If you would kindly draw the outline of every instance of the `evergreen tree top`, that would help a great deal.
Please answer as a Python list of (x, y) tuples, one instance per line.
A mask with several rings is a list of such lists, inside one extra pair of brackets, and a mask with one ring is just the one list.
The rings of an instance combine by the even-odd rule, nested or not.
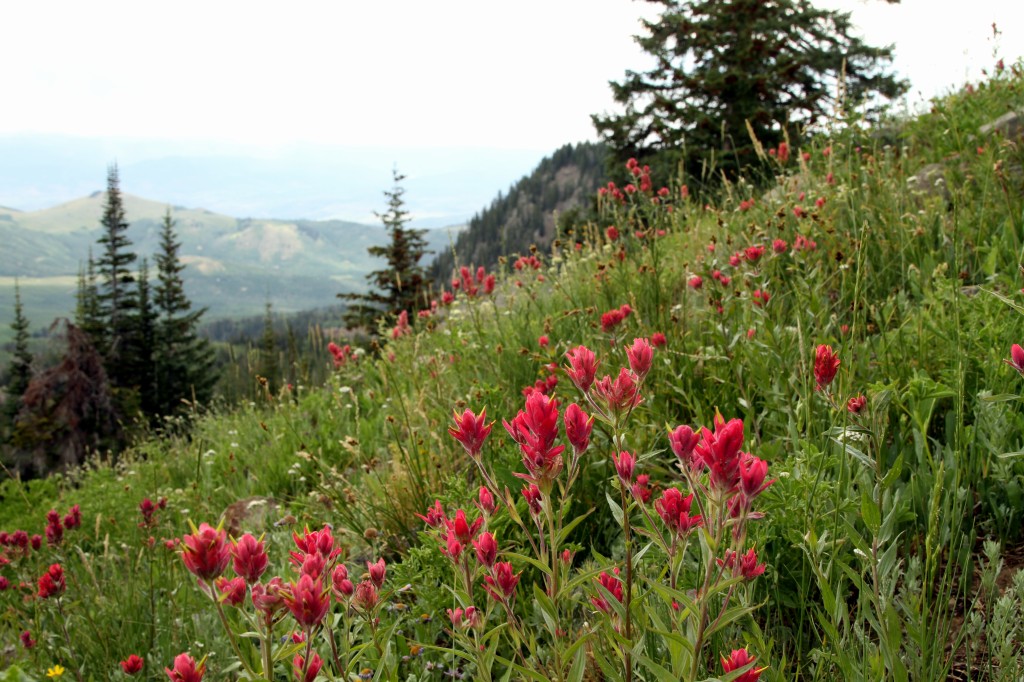
[(795, 141), (807, 127), (817, 125), (846, 105), (864, 103), (875, 96), (893, 97), (905, 92), (907, 85), (884, 71), (892, 58), (892, 47), (876, 48), (853, 36), (849, 13), (815, 8), (808, 0), (646, 0), (664, 8), (656, 19), (643, 21), (645, 33), (636, 37), (638, 44), (655, 59), (656, 65), (645, 72), (627, 71), (624, 80), (611, 83), (614, 99), (625, 108), (623, 113), (592, 116), (596, 128), (620, 158), (643, 157), (671, 150), (682, 157), (691, 174), (714, 153), (719, 168), (733, 172), (756, 162), (749, 130), (766, 146), (773, 146), (787, 137)]

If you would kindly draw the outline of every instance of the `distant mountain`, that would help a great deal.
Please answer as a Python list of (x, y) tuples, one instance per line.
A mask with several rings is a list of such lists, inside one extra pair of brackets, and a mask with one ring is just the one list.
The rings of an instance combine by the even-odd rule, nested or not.
[(592, 201), (606, 174), (606, 147), (599, 143), (567, 144), (541, 161), (534, 171), (514, 183), (507, 194), (500, 193), (490, 206), (474, 216), (454, 244), (454, 256), (450, 249), (439, 254), (431, 267), (431, 274), (438, 281), (447, 282), (456, 265), (493, 266), (501, 255), (525, 254), (532, 244), (543, 250), (550, 245), (557, 232), (555, 221), (556, 214), (586, 207)]
[[(171, 212), (181, 244), (181, 259), (188, 266), (185, 272), (186, 290), (195, 305), (209, 307), (208, 318), (259, 314), (269, 299), (277, 311), (294, 311), (335, 304), (336, 293), (364, 289), (365, 274), (381, 264), (367, 254), (367, 247), (384, 243), (387, 236), (382, 226), (343, 221), (238, 219), (200, 209), (172, 206)], [(6, 326), (13, 317), (13, 278), (19, 278), (26, 311), (35, 328), (47, 325), (55, 314), (68, 315), (73, 311), (76, 278), (91, 252), (99, 256), (100, 221), (106, 193), (98, 192), (45, 210), (23, 212), (0, 208), (0, 325)], [(139, 259), (148, 258), (152, 272), (163, 217), (168, 205), (124, 193), (125, 214), (130, 223), (127, 234)], [(433, 251), (446, 251), (457, 228), (428, 230), (427, 237)]]
[(463, 223), (502, 188), (537, 164), (545, 150), (527, 149), (342, 146), (302, 143), (270, 147), (255, 147), (224, 142), (117, 138), (90, 138), (42, 134), (34, 135), (0, 135), (0, 205), (35, 211), (102, 189), (107, 164), (117, 161), (123, 191), (139, 196), (158, 197), (172, 204), (203, 207), (221, 214), (239, 217), (327, 220), (340, 218), (372, 223), (375, 210), (383, 209), (382, 190), (390, 187), (393, 167), (406, 175), (406, 198), (415, 226), (431, 228)]

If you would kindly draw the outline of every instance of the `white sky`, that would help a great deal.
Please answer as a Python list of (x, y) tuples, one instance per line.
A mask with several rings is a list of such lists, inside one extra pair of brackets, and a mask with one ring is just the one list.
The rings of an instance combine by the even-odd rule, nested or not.
[[(100, 0), (11, 0), (0, 9), (3, 37), (0, 41), (0, 134), (57, 133), (76, 135), (205, 140), (272, 147), (299, 141), (349, 145), (509, 147), (550, 151), (567, 142), (595, 138), (588, 114), (615, 109), (606, 82), (647, 64), (630, 37), (639, 30), (638, 17), (654, 8), (631, 0), (299, 0), (292, 2), (214, 0), (155, 2)], [(1010, 63), (1024, 52), (1024, 3), (1019, 0), (906, 0), (896, 7), (877, 0), (824, 0), (819, 4), (851, 10), (870, 44), (897, 43), (896, 69), (926, 98), (945, 91), (994, 64), (993, 47)], [(1004, 34), (992, 42), (993, 20)]]

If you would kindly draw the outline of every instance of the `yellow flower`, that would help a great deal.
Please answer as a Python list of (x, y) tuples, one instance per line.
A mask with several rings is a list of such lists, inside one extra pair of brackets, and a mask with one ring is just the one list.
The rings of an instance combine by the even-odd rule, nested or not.
[(65, 672), (65, 668), (59, 664), (49, 668), (46, 673), (48, 678), (58, 678), (62, 676)]

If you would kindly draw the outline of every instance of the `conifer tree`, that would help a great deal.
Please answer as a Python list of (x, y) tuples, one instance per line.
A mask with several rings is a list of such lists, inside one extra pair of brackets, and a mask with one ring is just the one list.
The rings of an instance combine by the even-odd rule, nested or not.
[(355, 302), (345, 311), (345, 322), (351, 328), (360, 327), (374, 328), (374, 321), (381, 318), (390, 323), (404, 310), (412, 313), (429, 305), (430, 286), (431, 282), (419, 260), (428, 252), (426, 248), (425, 230), (407, 228), (409, 212), (404, 209), (404, 189), (400, 186), (404, 176), (394, 169), (392, 190), (383, 192), (389, 201), (386, 213), (376, 215), (382, 220), (389, 239), (387, 245), (368, 247), (368, 254), (386, 260), (386, 267), (372, 272), (366, 276), (372, 287), (367, 293), (339, 294), (339, 298)]
[(264, 323), (259, 356), (259, 374), (266, 382), (267, 390), (272, 394), (276, 393), (280, 372), (276, 334), (274, 329), (274, 325), (271, 302), (267, 301), (265, 305)]
[(775, 146), (787, 136), (795, 143), (803, 129), (822, 122), (838, 105), (836, 95), (842, 85), (848, 103), (861, 103), (876, 95), (895, 97), (908, 86), (882, 70), (892, 59), (892, 48), (874, 48), (851, 36), (850, 13), (815, 8), (806, 0), (647, 0), (664, 7), (656, 20), (642, 20), (646, 33), (635, 38), (642, 48), (655, 58), (656, 66), (645, 72), (627, 71), (623, 81), (611, 83), (614, 99), (625, 108), (622, 114), (593, 115), (594, 125), (620, 161), (659, 155), (659, 165), (672, 167), (681, 160), (690, 175), (698, 174), (706, 161), (712, 158), (714, 167), (731, 173), (758, 163), (746, 123), (765, 148)]
[(132, 336), (137, 328), (138, 299), (132, 285), (136, 280), (129, 266), (136, 261), (136, 254), (130, 250), (131, 243), (126, 234), (129, 225), (126, 221), (117, 166), (113, 165), (108, 168), (106, 199), (102, 220), (103, 233), (98, 241), (103, 246), (103, 252), (96, 263), (99, 278), (98, 295), (99, 320), (104, 329), (103, 343), (96, 344), (105, 357), (107, 371), (113, 386), (117, 388), (130, 388), (135, 384), (131, 371), (136, 359), (127, 357), (137, 345), (132, 343)]
[(92, 249), (89, 248), (87, 265), (84, 271), (80, 268), (78, 279), (78, 286), (76, 300), (75, 323), (78, 328), (89, 336), (94, 346), (99, 349), (104, 347), (105, 330), (100, 316), (99, 299), (96, 272)]
[(131, 371), (134, 386), (138, 389), (140, 406), (144, 414), (152, 416), (158, 413), (156, 385), (155, 348), (157, 314), (154, 307), (150, 292), (148, 260), (144, 258), (140, 267), (137, 280), (136, 303), (136, 312), (133, 317), (134, 325), (128, 341), (130, 345), (129, 352), (124, 355), (132, 364)]
[(33, 358), (28, 346), (29, 336), (29, 321), (25, 316), (20, 294), (20, 285), (16, 278), (14, 293), (15, 304), (14, 308), (15, 316), (10, 326), (14, 333), (13, 351), (12, 356), (8, 369), (8, 379), (5, 391), (6, 395), (0, 426), (0, 434), (8, 432), (13, 426), (15, 418), (21, 405), (21, 400), (31, 380), (31, 369)]
[(165, 214), (160, 237), (160, 251), (155, 257), (158, 273), (158, 281), (153, 294), (157, 317), (155, 338), (153, 343), (156, 379), (156, 411), (161, 414), (169, 414), (180, 408), (182, 401), (194, 399), (205, 403), (210, 397), (217, 378), (213, 365), (213, 351), (208, 341), (198, 336), (198, 326), (205, 309), (193, 310), (191, 302), (185, 293), (182, 273), (185, 268), (179, 257), (180, 246), (169, 208)]

